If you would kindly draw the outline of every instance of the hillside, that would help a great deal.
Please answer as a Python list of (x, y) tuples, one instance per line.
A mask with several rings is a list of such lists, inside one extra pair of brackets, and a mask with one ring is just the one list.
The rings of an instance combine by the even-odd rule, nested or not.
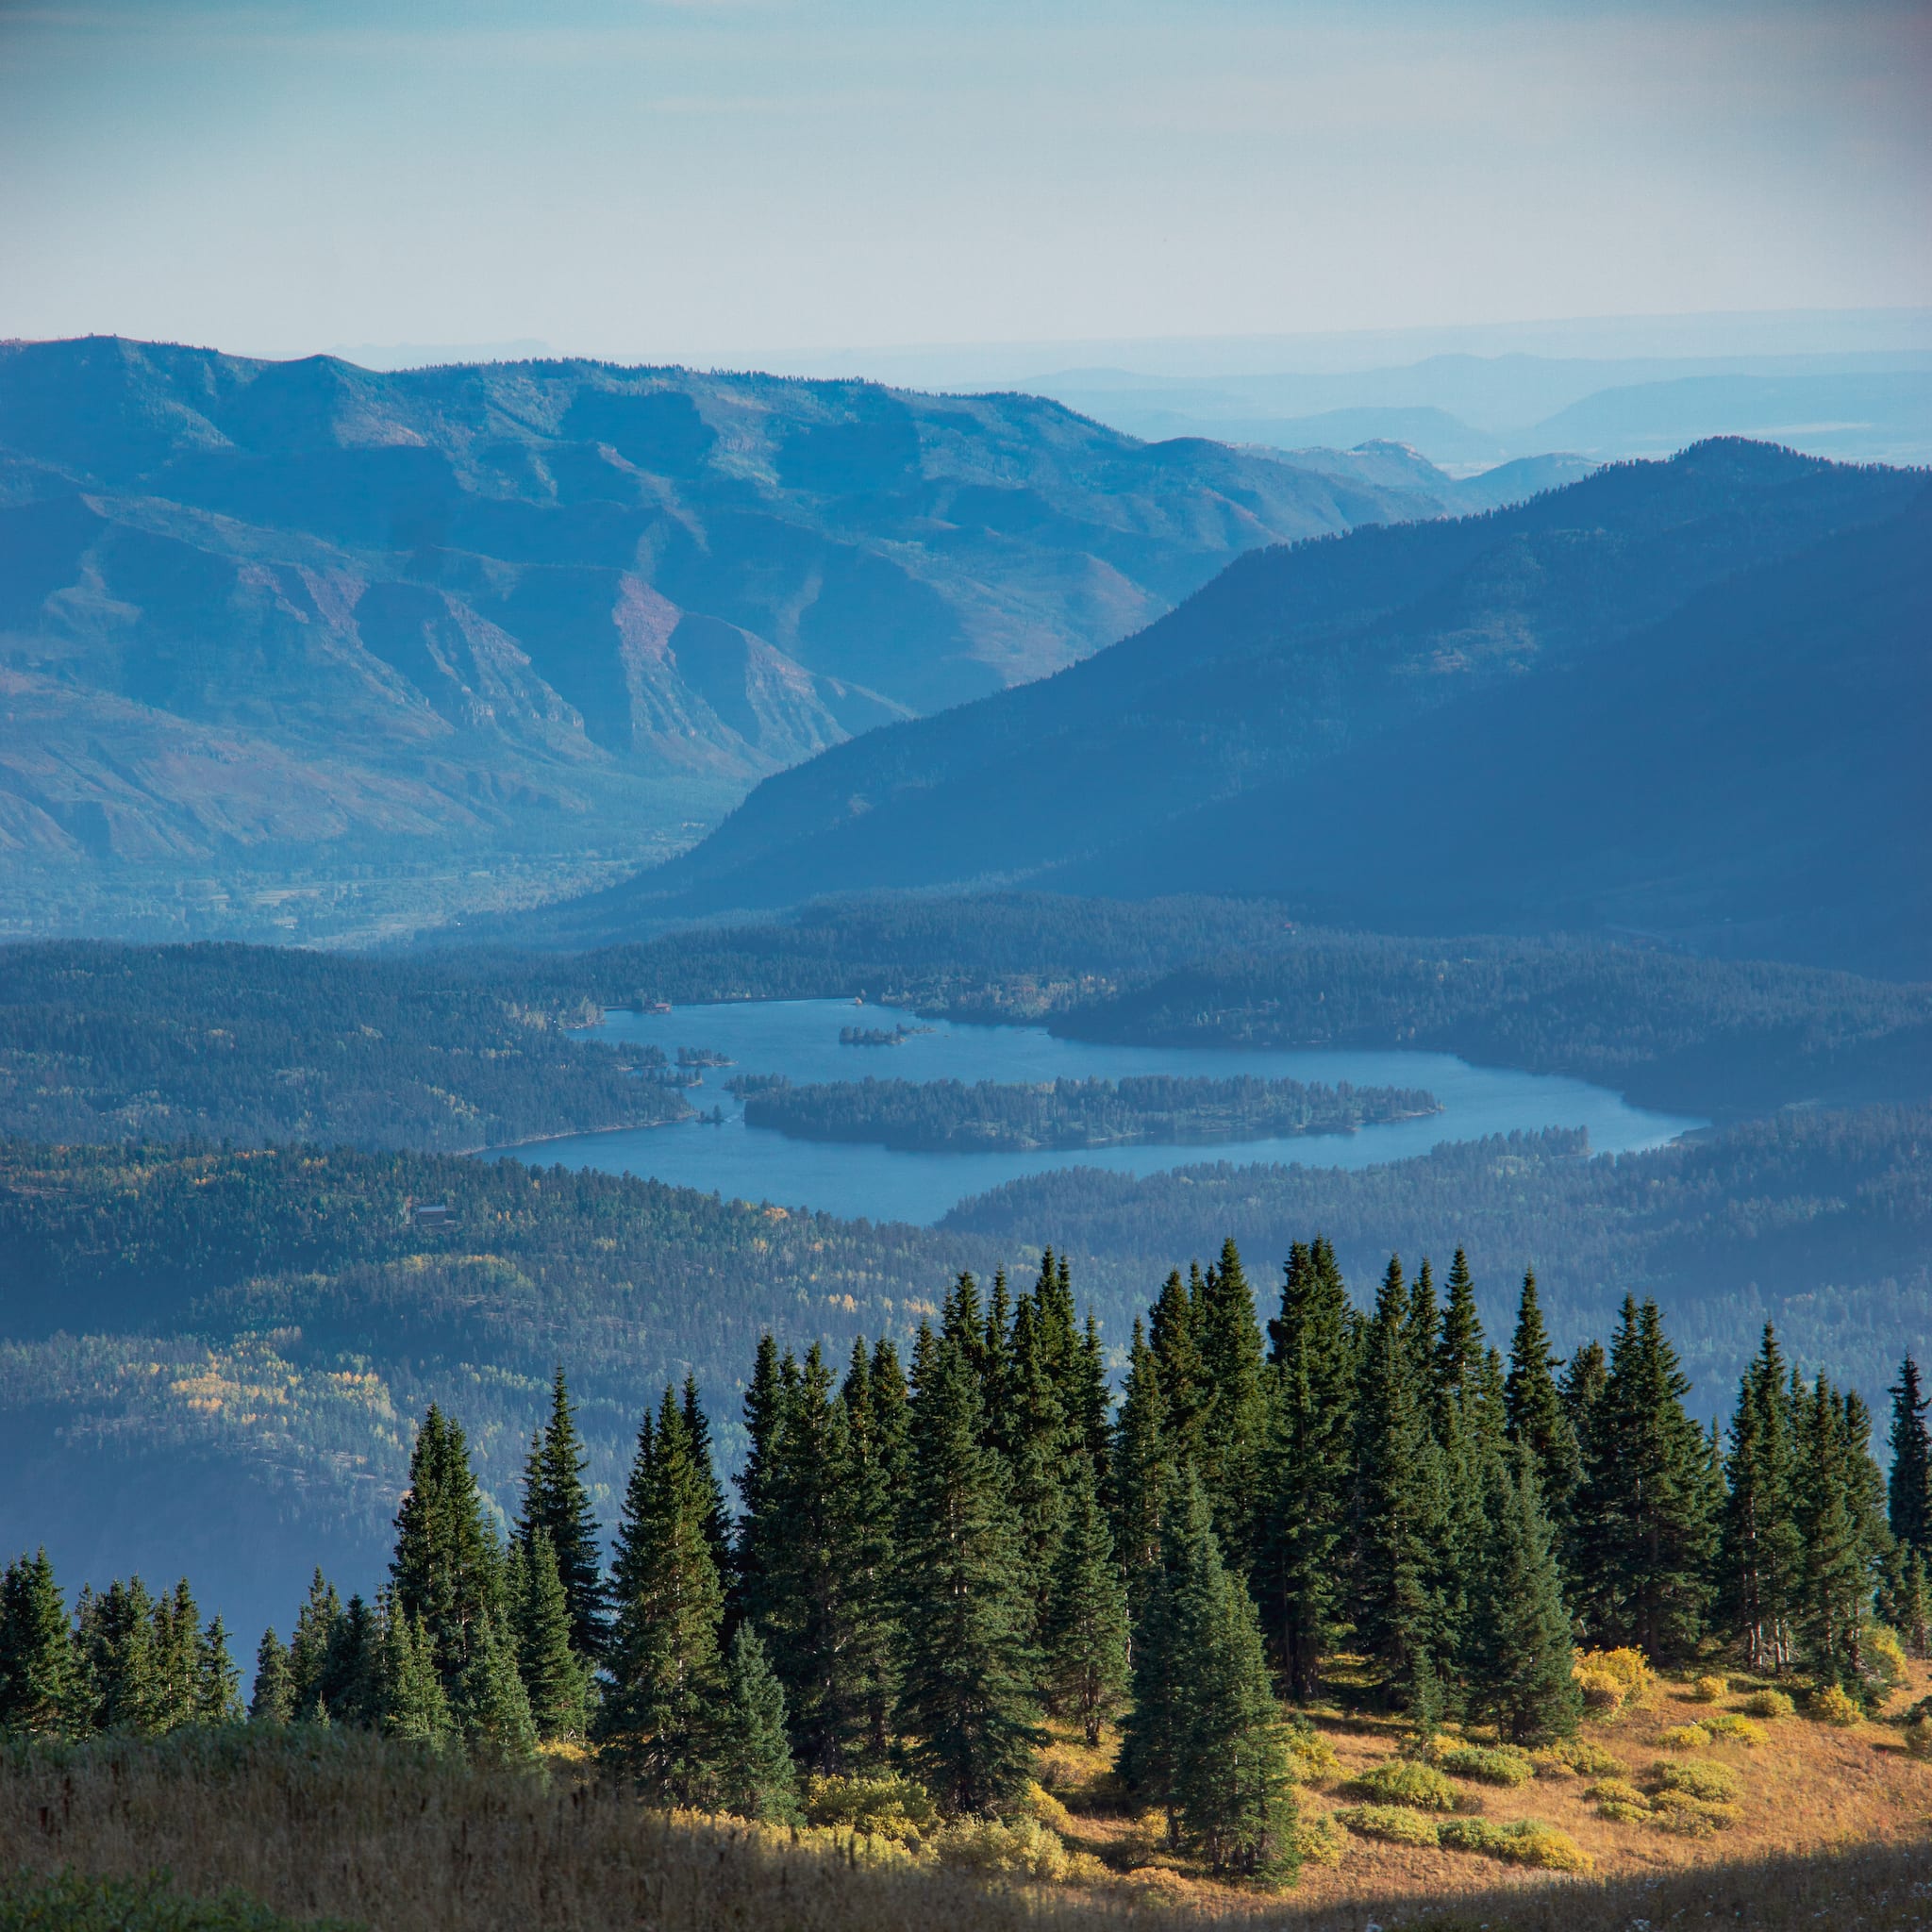
[(275, 364), (187, 348), (100, 338), (0, 346), (0, 842), (11, 929), (313, 934), (428, 922), (441, 906), (525, 900), (675, 851), (760, 778), (867, 729), (1051, 673), (1156, 618), (1245, 549), (1441, 508), (1427, 464), (1307, 467), (1196, 440), (1148, 445), (1036, 397), (930, 397), (871, 386), (565, 361), (375, 373), (325, 358)]
[(791, 903), (819, 891), (1031, 878), (1071, 891), (1265, 891), (1304, 914), (1416, 924), (1404, 882), (1426, 887), (1431, 918), (1452, 929), (1631, 927), (1697, 943), (1741, 925), (1755, 953), (1892, 972), (1922, 971), (1928, 957), (1918, 722), (1925, 716), (1926, 481), (1921, 473), (1840, 467), (1760, 444), (1702, 443), (1666, 463), (1620, 465), (1507, 510), (1268, 550), (1246, 558), (1147, 630), (1049, 679), (839, 747), (765, 783), (703, 844), (667, 866), (551, 915), (540, 929), (576, 941), (619, 937), (665, 915)]

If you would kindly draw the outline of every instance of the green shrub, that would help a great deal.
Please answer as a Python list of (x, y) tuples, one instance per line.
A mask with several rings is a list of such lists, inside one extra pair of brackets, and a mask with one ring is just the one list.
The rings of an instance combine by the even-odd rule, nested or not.
[(1716, 1705), (1727, 1694), (1728, 1687), (1726, 1679), (1720, 1675), (1708, 1674), (1696, 1678), (1691, 1693), (1698, 1702)]
[(1416, 1759), (1393, 1758), (1375, 1764), (1351, 1781), (1348, 1792), (1374, 1805), (1402, 1805), (1423, 1811), (1450, 1812), (1458, 1809), (1468, 1801), (1441, 1771)]
[(1652, 1801), (1649, 1822), (1657, 1828), (1685, 1836), (1705, 1836), (1725, 1828), (1736, 1823), (1740, 1814), (1737, 1807), (1721, 1802), (1704, 1800), (1683, 1791), (1666, 1790), (1657, 1794)]
[(290, 1921), (239, 1890), (229, 1890), (213, 1898), (197, 1900), (177, 1893), (165, 1871), (136, 1880), (100, 1879), (65, 1869), (49, 1878), (24, 1872), (0, 1881), (0, 1932), (292, 1932), (298, 1923), (309, 1932), (353, 1932), (345, 1921)]
[(938, 1825), (938, 1811), (923, 1784), (907, 1777), (847, 1778), (814, 1776), (808, 1780), (805, 1799), (807, 1820), (811, 1825), (841, 1828), (916, 1845)]
[(1303, 1864), (1331, 1866), (1341, 1864), (1347, 1847), (1347, 1834), (1335, 1814), (1315, 1812), (1304, 1809), (1297, 1816), (1295, 1835), (1300, 1860)]
[(1707, 1747), (1711, 1740), (1710, 1732), (1700, 1724), (1685, 1724), (1666, 1727), (1659, 1735), (1659, 1740), (1665, 1748), (1673, 1750), (1696, 1750)]
[(1761, 1726), (1750, 1718), (1724, 1711), (1702, 1720), (1702, 1725), (1714, 1740), (1725, 1740), (1755, 1747), (1763, 1743), (1766, 1735)]
[(1598, 1815), (1607, 1821), (1626, 1824), (1650, 1823), (1653, 1815), (1647, 1800), (1638, 1805), (1619, 1800), (1607, 1801), (1600, 1806)]
[(1512, 1789), (1528, 1783), (1536, 1772), (1536, 1762), (1527, 1752), (1512, 1746), (1487, 1747), (1465, 1743), (1440, 1750), (1435, 1758), (1436, 1766), (1449, 1774)]
[(1818, 1721), (1840, 1727), (1850, 1727), (1859, 1723), (1864, 1715), (1860, 1707), (1840, 1685), (1830, 1684), (1813, 1691), (1807, 1703), (1807, 1714)]
[(1613, 1803), (1648, 1809), (1648, 1799), (1635, 1785), (1624, 1779), (1612, 1777), (1598, 1781), (1586, 1789), (1582, 1796), (1588, 1801), (1603, 1804)]
[(1776, 1720), (1791, 1716), (1795, 1709), (1794, 1702), (1786, 1692), (1773, 1689), (1761, 1689), (1745, 1697), (1740, 1707), (1746, 1716), (1762, 1720)]
[(1919, 1716), (1904, 1726), (1903, 1738), (1906, 1750), (1912, 1757), (1923, 1760), (1932, 1760), (1932, 1716)]
[(1560, 1774), (1557, 1766), (1582, 1775), (1596, 1777), (1619, 1776), (1626, 1770), (1624, 1762), (1613, 1754), (1595, 1742), (1580, 1738), (1559, 1739), (1535, 1756), (1541, 1775)]
[(1415, 1847), (1434, 1847), (1440, 1842), (1438, 1823), (1404, 1806), (1370, 1804), (1340, 1809), (1332, 1815), (1357, 1835), (1392, 1843)]
[(1291, 1756), (1292, 1775), (1298, 1783), (1314, 1784), (1334, 1776), (1340, 1770), (1340, 1760), (1331, 1742), (1306, 1719), (1294, 1719), (1285, 1728), (1285, 1740)]
[(1486, 1820), (1462, 1818), (1444, 1821), (1439, 1828), (1439, 1843), (1445, 1848), (1469, 1851), (1540, 1869), (1580, 1873), (1589, 1871), (1594, 1862), (1568, 1834), (1531, 1819), (1498, 1824)]
[(1734, 1803), (1740, 1794), (1738, 1775), (1729, 1766), (1707, 1761), (1662, 1762), (1654, 1767), (1654, 1774), (1664, 1790), (1679, 1792), (1708, 1802)]

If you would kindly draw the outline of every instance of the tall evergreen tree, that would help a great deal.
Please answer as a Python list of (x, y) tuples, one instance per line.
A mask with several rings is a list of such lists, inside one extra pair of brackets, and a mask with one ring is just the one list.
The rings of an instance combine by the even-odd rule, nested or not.
[(530, 1714), (539, 1738), (546, 1740), (581, 1735), (585, 1727), (587, 1685), (584, 1666), (575, 1647), (572, 1610), (547, 1528), (540, 1524), (532, 1527), (527, 1544), (517, 1549), (509, 1591), (510, 1629), (518, 1671), (525, 1689)]
[(1538, 1478), (1542, 1507), (1560, 1551), (1582, 1471), (1577, 1433), (1558, 1391), (1555, 1374), (1560, 1361), (1551, 1348), (1541, 1309), (1535, 1274), (1525, 1272), (1505, 1387), (1505, 1409), (1508, 1439), (1528, 1448)]
[(294, 1719), (306, 1722), (325, 1714), (325, 1690), (329, 1676), (329, 1659), (344, 1612), (340, 1594), (318, 1567), (313, 1572), (309, 1588), (299, 1611), (288, 1653)]
[(471, 1626), (467, 1656), (454, 1714), (472, 1759), (486, 1764), (511, 1767), (531, 1763), (538, 1756), (538, 1736), (525, 1688), (517, 1671), (514, 1642), (492, 1610), (488, 1610)]
[(1165, 1414), (1165, 1430), (1170, 1458), (1177, 1470), (1196, 1464), (1199, 1425), (1207, 1396), (1198, 1336), (1200, 1303), (1205, 1294), (1205, 1282), (1197, 1265), (1185, 1284), (1178, 1269), (1170, 1274), (1149, 1314), (1148, 1342), (1158, 1372)]
[(1920, 1369), (1915, 1359), (1908, 1354), (1901, 1363), (1899, 1382), (1889, 1391), (1893, 1402), (1889, 1444), (1891, 1459), (1888, 1489), (1888, 1519), (1891, 1537), (1932, 1564), (1932, 1435), (1927, 1435), (1926, 1411), (1932, 1405), (1922, 1391)]
[(603, 1586), (600, 1532), (584, 1477), (590, 1460), (578, 1431), (564, 1373), (560, 1365), (554, 1374), (550, 1417), (534, 1438), (525, 1468), (522, 1512), (517, 1527), (517, 1540), (527, 1552), (539, 1529), (549, 1538), (570, 1614), (572, 1643), (579, 1657), (591, 1661), (600, 1657), (608, 1630), (608, 1611)]
[(1159, 1567), (1160, 1527), (1175, 1480), (1173, 1454), (1168, 1439), (1165, 1405), (1157, 1359), (1146, 1341), (1142, 1322), (1136, 1318), (1109, 1468), (1110, 1509), (1114, 1546), (1124, 1574), (1132, 1613), (1139, 1615), (1147, 1583)]
[(724, 1598), (705, 1527), (710, 1498), (681, 1409), (668, 1388), (656, 1424), (646, 1411), (625, 1495), (612, 1577), (616, 1614), (607, 1667), (610, 1682), (596, 1722), (599, 1740), (607, 1757), (629, 1770), (657, 1803), (698, 1806), (708, 1801), (713, 1780), (713, 1736), (721, 1685), (719, 1644)]
[(789, 1744), (784, 1693), (750, 1624), (741, 1624), (733, 1637), (726, 1658), (724, 1693), (717, 1740), (717, 1800), (724, 1810), (744, 1818), (774, 1824), (800, 1824), (804, 1815), (797, 1797), (795, 1770)]
[(1330, 1244), (1319, 1237), (1310, 1243), (1293, 1243), (1286, 1269), (1280, 1313), (1270, 1324), (1270, 1429), (1263, 1476), (1266, 1507), (1256, 1571), (1262, 1623), (1287, 1693), (1300, 1702), (1320, 1695), (1322, 1657), (1332, 1646), (1346, 1608), (1345, 1558), (1354, 1475), (1356, 1366), (1347, 1293)]
[(466, 1440), (460, 1426), (432, 1404), (417, 1435), (409, 1464), (409, 1486), (395, 1518), (396, 1542), (390, 1574), (406, 1614), (421, 1617), (429, 1630), (440, 1674), (453, 1705), (459, 1701), (474, 1636), (484, 1616), (500, 1615), (503, 1558), (470, 1464)]
[(1593, 1644), (1632, 1644), (1658, 1661), (1673, 1662), (1692, 1654), (1703, 1632), (1709, 1595), (1718, 1501), (1708, 1445), (1682, 1405), (1689, 1389), (1653, 1301), (1640, 1307), (1626, 1296), (1610, 1354), (1607, 1376), (1590, 1428), (1589, 1463), (1578, 1515), (1588, 1531), (1578, 1538), (1581, 1607)]
[(1030, 1775), (1032, 1748), (1041, 1740), (1031, 1690), (1039, 1666), (1025, 1636), (1029, 1621), (998, 1458), (985, 1448), (977, 1375), (959, 1341), (922, 1329), (915, 1353), (909, 1466), (900, 1534), (902, 1655), (897, 1717), (913, 1765), (942, 1804), (960, 1812), (995, 1808), (1017, 1793)]
[(898, 1638), (894, 1623), (897, 1501), (906, 1448), (906, 1391), (895, 1352), (882, 1340), (869, 1362), (862, 1339), (856, 1341), (840, 1397), (840, 1427), (849, 1544), (845, 1580), (847, 1671), (858, 1696), (858, 1728), (840, 1737), (841, 1751), (847, 1762), (864, 1768), (884, 1764), (889, 1750)]
[(1441, 1585), (1448, 1521), (1444, 1478), (1421, 1374), (1421, 1359), (1399, 1259), (1392, 1257), (1380, 1288), (1364, 1356), (1357, 1413), (1356, 1617), (1358, 1647), (1382, 1669), (1387, 1695), (1397, 1707), (1412, 1707), (1425, 1674), (1439, 1665), (1443, 1640)]
[(1202, 1545), (1213, 1541), (1208, 1504), (1197, 1474), (1191, 1468), (1179, 1474), (1162, 1513), (1158, 1551), (1132, 1621), (1131, 1704), (1122, 1723), (1122, 1742), (1115, 1767), (1124, 1783), (1141, 1801), (1165, 1809), (1170, 1842), (1179, 1845), (1181, 1829), (1175, 1774), (1182, 1746), (1183, 1684), (1188, 1667), (1188, 1634), (1179, 1607), (1181, 1579)]
[(1794, 1510), (1793, 1433), (1786, 1368), (1772, 1324), (1766, 1324), (1759, 1352), (1742, 1376), (1730, 1431), (1719, 1566), (1726, 1622), (1736, 1635), (1747, 1665), (1755, 1671), (1780, 1671), (1792, 1662), (1793, 1614), (1799, 1591), (1803, 1555)]
[(773, 1490), (774, 1470), (781, 1454), (788, 1402), (788, 1384), (796, 1381), (796, 1370), (789, 1356), (781, 1359), (774, 1339), (767, 1332), (760, 1337), (742, 1408), (749, 1449), (735, 1482), (740, 1493), (741, 1511), (730, 1568), (725, 1574), (734, 1618), (765, 1616), (770, 1607), (766, 1577), (769, 1542), (781, 1533)]
[(1823, 1374), (1798, 1407), (1798, 1451), (1794, 1482), (1796, 1524), (1803, 1557), (1796, 1626), (1807, 1662), (1822, 1680), (1859, 1689), (1864, 1621), (1870, 1607), (1873, 1584), (1871, 1558), (1854, 1504), (1854, 1447), (1847, 1439), (1842, 1409)]
[(1234, 1241), (1228, 1240), (1205, 1277), (1193, 1325), (1205, 1392), (1196, 1437), (1196, 1457), (1220, 1544), (1229, 1562), (1244, 1574), (1254, 1557), (1262, 1510), (1262, 1467), (1267, 1431), (1267, 1410), (1262, 1388), (1263, 1346), (1251, 1289)]
[(294, 1680), (288, 1648), (281, 1643), (273, 1626), (266, 1629), (258, 1648), (255, 1677), (249, 1707), (250, 1722), (268, 1724), (286, 1724), (295, 1717)]
[(162, 1691), (154, 1643), (155, 1601), (138, 1576), (125, 1582), (117, 1579), (99, 1596), (84, 1591), (76, 1613), (75, 1635), (77, 1676), (89, 1702), (71, 1727), (83, 1731), (150, 1735), (164, 1727)]
[(219, 1614), (212, 1618), (202, 1633), (196, 1650), (193, 1702), (193, 1721), (206, 1724), (223, 1724), (238, 1721), (243, 1713), (240, 1695), (240, 1672), (230, 1656), (225, 1627)]
[(681, 1408), (691, 1445), (693, 1457), (708, 1493), (705, 1534), (722, 1582), (729, 1578), (732, 1557), (733, 1526), (723, 1482), (717, 1473), (711, 1430), (695, 1377), (688, 1374), (682, 1389)]
[(1526, 1443), (1519, 1442), (1490, 1465), (1485, 1560), (1474, 1574), (1466, 1667), (1473, 1707), (1495, 1724), (1505, 1741), (1535, 1745), (1575, 1731), (1581, 1702), (1574, 1678), (1572, 1633), (1535, 1460)]
[(1083, 1457), (1046, 1593), (1042, 1628), (1047, 1681), (1056, 1709), (1079, 1721), (1090, 1747), (1099, 1743), (1103, 1724), (1117, 1708), (1125, 1687), (1127, 1657), (1127, 1606), (1123, 1579), (1096, 1491), (1098, 1479)]
[[(456, 1732), (456, 1722), (436, 1667), (431, 1641), (424, 1620), (405, 1612), (392, 1591), (385, 1591), (378, 1602), (375, 1689), (367, 1722), (385, 1736), (441, 1749)], [(515, 1728), (513, 1707), (510, 1712), (511, 1728)]]
[(1027, 1600), (1037, 1607), (1043, 1605), (1065, 1524), (1077, 1461), (1084, 1462), (1083, 1445), (1077, 1445), (1062, 1402), (1053, 1342), (1034, 1295), (1023, 1295), (1015, 1312), (1005, 1355), (1003, 1415), (989, 1434), (1006, 1465), (1008, 1507), (1013, 1521)]
[(70, 1694), (71, 1647), (69, 1618), (50, 1562), (42, 1546), (31, 1559), (24, 1556), (8, 1565), (0, 1586), (0, 1733), (44, 1736), (58, 1733), (62, 1727)]

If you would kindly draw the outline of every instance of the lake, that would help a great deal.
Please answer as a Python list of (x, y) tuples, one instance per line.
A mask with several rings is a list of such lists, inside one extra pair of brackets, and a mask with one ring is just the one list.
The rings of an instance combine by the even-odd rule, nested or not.
[[(754, 1201), (823, 1209), (844, 1217), (933, 1224), (957, 1202), (1024, 1175), (1088, 1165), (1139, 1175), (1213, 1159), (1357, 1169), (1426, 1152), (1439, 1142), (1555, 1126), (1586, 1128), (1595, 1153), (1631, 1152), (1665, 1143), (1705, 1122), (1635, 1108), (1610, 1091), (1567, 1077), (1473, 1066), (1446, 1054), (1392, 1051), (1135, 1046), (1064, 1041), (1037, 1026), (957, 1024), (841, 1001), (732, 1003), (681, 1008), (661, 1015), (615, 1010), (583, 1037), (657, 1044), (674, 1060), (679, 1046), (723, 1053), (734, 1066), (708, 1070), (688, 1097), (701, 1110), (722, 1106), (725, 1120), (567, 1137), (502, 1151), (518, 1159), (633, 1174)], [(1025, 1082), (1155, 1074), (1223, 1078), (1241, 1074), (1314, 1083), (1426, 1088), (1444, 1108), (1428, 1118), (1367, 1126), (1354, 1133), (1205, 1143), (953, 1154), (800, 1141), (745, 1125), (741, 1104), (723, 1088), (735, 1072), (782, 1074), (797, 1083), (884, 1077)], [(901, 1021), (932, 1026), (892, 1048), (841, 1045), (843, 1026), (890, 1028)]]

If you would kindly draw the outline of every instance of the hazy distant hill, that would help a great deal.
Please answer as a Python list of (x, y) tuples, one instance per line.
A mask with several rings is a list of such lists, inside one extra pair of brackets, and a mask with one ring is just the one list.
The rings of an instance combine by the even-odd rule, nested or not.
[[(446, 868), (642, 858), (685, 840), (758, 779), (862, 730), (1052, 672), (1148, 622), (1256, 545), (1439, 509), (1426, 490), (1194, 441), (1145, 445), (1036, 397), (929, 397), (858, 384), (541, 361), (376, 374), (328, 358), (268, 364), (187, 348), (92, 339), (0, 347), (0, 867), (36, 892), (79, 892), (111, 875), (153, 886), (152, 927), (195, 920), (173, 896), (189, 880), (205, 908), (277, 879), (379, 877)], [(489, 896), (484, 884), (436, 878), (411, 891)], [(263, 891), (281, 924), (323, 915)], [(10, 891), (18, 930), (30, 891)]]
[(1148, 630), (1049, 680), (846, 744), (765, 784), (696, 851), (558, 916), (554, 931), (603, 937), (661, 912), (783, 904), (838, 889), (1033, 878), (1072, 891), (1262, 891), (1320, 914), (1407, 930), (1627, 925), (1707, 942), (1737, 924), (1751, 953), (1914, 972), (1927, 966), (1925, 720), (1932, 715), (1926, 647), (1927, 481), (1923, 474), (1841, 468), (1765, 446), (1726, 441), (1696, 446), (1670, 463), (1622, 465), (1512, 509), (1251, 555)]

